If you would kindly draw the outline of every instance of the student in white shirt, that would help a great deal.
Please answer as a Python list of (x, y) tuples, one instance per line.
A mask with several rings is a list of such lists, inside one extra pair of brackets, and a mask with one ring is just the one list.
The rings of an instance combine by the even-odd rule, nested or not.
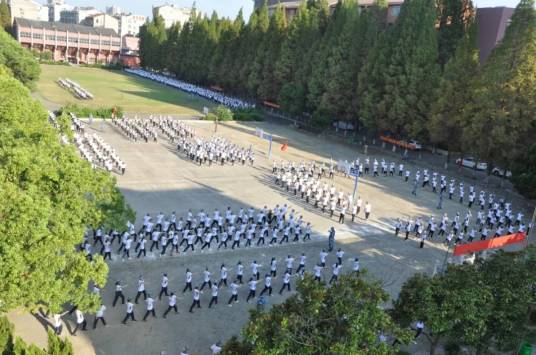
[(122, 322), (124, 324), (126, 324), (126, 322), (129, 318), (133, 321), (136, 321), (134, 314), (134, 305), (129, 298), (127, 301), (126, 313), (125, 317)]
[(248, 301), (252, 298), (255, 298), (256, 294), (256, 285), (259, 281), (252, 278), (250, 278), (248, 283), (249, 287), (249, 294), (248, 294), (246, 302), (250, 302)]
[(138, 286), (137, 293), (135, 299), (135, 303), (138, 304), (138, 300), (141, 295), (143, 294), (145, 301), (147, 298), (147, 293), (146, 293), (144, 280), (142, 275), (140, 275), (138, 281)]
[(321, 282), (321, 273), (323, 269), (324, 268), (320, 265), (322, 264), (318, 264), (314, 266), (314, 280), (320, 282)]
[(146, 300), (145, 299), (147, 308), (144, 318), (143, 316), (143, 321), (147, 321), (146, 320), (150, 313), (151, 314), (155, 319), (156, 317), (154, 305), (155, 302), (153, 298), (149, 295), (148, 296)]
[(76, 325), (72, 333), (73, 336), (76, 336), (77, 330), (78, 330), (80, 326), (84, 332), (85, 331), (87, 330), (86, 328), (87, 322), (84, 317), (83, 313), (78, 309), (75, 310), (76, 320)]
[(302, 270), (305, 271), (305, 269), (306, 256), (303, 252), (300, 257), (299, 267), (298, 268), (296, 272), (298, 275)]
[(208, 308), (211, 308), (212, 304), (218, 304), (218, 290), (219, 290), (217, 285), (215, 284), (214, 283), (211, 287), (211, 300), (209, 304)]
[(220, 280), (218, 284), (218, 287), (221, 287), (221, 285), (225, 285), (227, 288), (227, 269), (225, 266), (225, 264), (222, 264), (220, 270)]
[(210, 349), (213, 355), (221, 353), (222, 349), (220, 342), (218, 342), (214, 344), (210, 347)]
[(161, 288), (158, 299), (161, 300), (162, 295), (165, 294), (167, 297), (168, 295), (168, 281), (169, 283), (168, 277), (166, 273), (164, 273), (162, 277), (161, 286)]
[(211, 273), (209, 271), (207, 266), (204, 272), (203, 270), (203, 274), (204, 280), (202, 286), (201, 285), (200, 290), (203, 290), (206, 285), (210, 288), (212, 287), (212, 283), (210, 279), (210, 277)]
[(196, 305), (198, 307), (196, 308), (201, 308), (200, 303), (200, 292), (198, 288), (196, 286), (193, 291), (193, 301), (191, 306), (190, 307), (189, 312), (192, 313), (193, 313), (193, 309)]
[(228, 302), (229, 307), (231, 307), (233, 302), (237, 303), (238, 301), (238, 289), (240, 286), (237, 282), (236, 280), (232, 282), (230, 286), (231, 292), (231, 296)]
[(100, 319), (105, 327), (106, 326), (106, 322), (104, 318), (104, 314), (106, 309), (106, 306), (105, 305), (101, 305), (101, 306), (95, 315), (95, 319), (93, 325), (93, 329), (96, 329), (97, 324)]
[(265, 277), (265, 285), (262, 291), (261, 292), (259, 297), (263, 296), (263, 295), (267, 290), (270, 297), (272, 293), (272, 288), (271, 283), (272, 279), (270, 275), (271, 274), (266, 274)]
[(183, 293), (185, 293), (188, 288), (191, 292), (192, 290), (192, 272), (188, 269), (186, 269), (186, 284), (182, 292)]
[(290, 293), (291, 289), (290, 284), (291, 274), (287, 272), (286, 272), (283, 279), (284, 284), (283, 285), (279, 293), (280, 295), (282, 294), (284, 289), (287, 288)]
[(176, 295), (172, 292), (169, 297), (168, 302), (168, 307), (164, 314), (163, 313), (163, 318), (166, 318), (168, 313), (173, 309), (175, 312), (176, 315), (178, 312), (176, 304), (177, 299)]

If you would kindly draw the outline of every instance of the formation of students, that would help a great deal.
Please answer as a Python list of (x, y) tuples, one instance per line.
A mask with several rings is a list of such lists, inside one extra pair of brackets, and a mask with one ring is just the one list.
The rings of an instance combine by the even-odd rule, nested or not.
[(122, 174), (124, 174), (126, 170), (126, 165), (119, 157), (115, 150), (100, 137), (96, 134), (83, 133), (85, 130), (84, 125), (75, 115), (71, 113), (73, 136), (75, 145), (78, 149), (82, 157), (90, 163), (94, 168), (99, 167), (103, 168), (109, 172), (116, 171)]
[(352, 194), (346, 193), (341, 189), (337, 189), (334, 185), (321, 180), (325, 177), (333, 178), (333, 164), (327, 169), (324, 163), (320, 165), (314, 162), (301, 163), (297, 164), (293, 162), (274, 162), (273, 171), (275, 184), (285, 189), (289, 192), (304, 199), (306, 203), (310, 203), (316, 208), (321, 209), (322, 213), (329, 213), (330, 217), (337, 216), (339, 223), (344, 223), (347, 215), (351, 216), (351, 220), (353, 223), (363, 208), (365, 220), (369, 219), (372, 209), (372, 205), (367, 201), (363, 204), (363, 200), (359, 196), (354, 203)]
[(149, 122), (156, 128), (160, 130), (163, 134), (166, 137), (173, 143), (180, 138), (186, 138), (184, 139), (192, 138), (196, 136), (196, 131), (194, 128), (187, 125), (182, 121), (172, 119), (168, 117), (163, 117), (161, 116), (157, 117), (151, 115), (149, 118)]
[(149, 120), (140, 119), (136, 118), (132, 119), (124, 117), (126, 118), (121, 118), (113, 119), (112, 122), (130, 139), (136, 142), (139, 141), (144, 141), (147, 143), (150, 141), (157, 142), (158, 136), (157, 129), (153, 127), (153, 126)]
[[(114, 284), (114, 296), (110, 307), (115, 308), (120, 302), (126, 311), (121, 324), (139, 320), (147, 321), (151, 318), (167, 318), (170, 313), (179, 315), (178, 296), (191, 292), (191, 302), (187, 310), (191, 313), (206, 306), (209, 309), (219, 305), (222, 289), (227, 287), (227, 294), (223, 302), (230, 307), (242, 300), (249, 304), (251, 300), (262, 306), (266, 301), (265, 296), (272, 297), (277, 278), (282, 277), (276, 290), (281, 295), (293, 291), (293, 279), (302, 278), (308, 272), (312, 274), (317, 282), (323, 283), (327, 286), (337, 281), (344, 268), (351, 272), (359, 274), (360, 270), (360, 261), (357, 257), (345, 258), (346, 253), (341, 248), (332, 254), (323, 249), (319, 252), (317, 261), (311, 266), (305, 253), (295, 257), (290, 255), (283, 259), (271, 258), (269, 265), (261, 265), (256, 260), (246, 263), (239, 260), (236, 264), (232, 265), (221, 264), (218, 270), (210, 270), (207, 266), (201, 273), (193, 273), (188, 267), (184, 272), (184, 286), (170, 284), (170, 274), (164, 272), (159, 280), (151, 280), (153, 290), (150, 292), (143, 274), (134, 283), (135, 287), (129, 287), (119, 279)], [(61, 318), (67, 314), (75, 314), (76, 325), (72, 332), (74, 336), (79, 329), (87, 330), (87, 323), (86, 316), (75, 306), (68, 312), (53, 315), (53, 324), (56, 334), (61, 333), (62, 322)], [(94, 316), (92, 328), (96, 328), (100, 322), (106, 326), (105, 314), (108, 308), (104, 302)], [(164, 303), (157, 317), (156, 307), (159, 302)], [(100, 295), (101, 289), (97, 286), (93, 286), (93, 292)], [(207, 296), (203, 295), (206, 286)], [(330, 270), (326, 276), (326, 269)], [(234, 272), (234, 277), (229, 276)], [(128, 289), (129, 295), (125, 295)]]
[(439, 239), (444, 238), (443, 242), (448, 245), (455, 244), (471, 243), (475, 240), (484, 240), (517, 233), (528, 233), (532, 227), (531, 223), (525, 225), (524, 220), (524, 216), (522, 212), (513, 213), (511, 209), (511, 203), (502, 200), (496, 201), (492, 199), (487, 204), (481, 207), (476, 211), (476, 216), (474, 216), (470, 206), (461, 219), (462, 213), (457, 212), (454, 217), (450, 221), (448, 214), (444, 212), (440, 222), (436, 221), (434, 216), (430, 216), (427, 222), (426, 226), (421, 217), (413, 219), (409, 218), (403, 223), (399, 218), (394, 222), (395, 235), (398, 236), (400, 232), (403, 232), (407, 241), (413, 235), (420, 240), (420, 248), (423, 248), (426, 240), (434, 240), (434, 236)]
[(93, 99), (93, 95), (88, 91), (75, 82), (67, 78), (63, 79), (64, 78), (58, 78), (58, 84), (67, 90), (71, 91), (76, 97), (80, 99), (84, 99), (88, 100)]
[(237, 163), (244, 165), (248, 163), (253, 166), (255, 158), (253, 150), (249, 148), (240, 147), (221, 137), (214, 136), (207, 139), (196, 136), (190, 136), (188, 137), (178, 137), (177, 148), (180, 152), (185, 153), (190, 159), (200, 165), (207, 164), (210, 166), (214, 164), (224, 165), (226, 163), (233, 165)]
[(164, 75), (151, 72), (140, 69), (125, 69), (126, 72), (140, 76), (147, 79), (153, 80), (158, 82), (192, 94), (194, 94), (222, 105), (235, 109), (244, 109), (253, 108), (256, 106), (237, 98), (231, 97), (215, 91), (207, 89), (191, 84), (169, 77)]
[(246, 210), (242, 208), (236, 213), (229, 207), (222, 213), (216, 208), (212, 215), (201, 209), (196, 215), (190, 209), (186, 216), (177, 218), (175, 211), (168, 216), (160, 212), (154, 219), (149, 213), (144, 216), (141, 228), (136, 232), (135, 226), (129, 222), (126, 231), (120, 233), (116, 230), (105, 231), (101, 228), (86, 231), (80, 250), (86, 253), (87, 258), (91, 260), (94, 253), (100, 253), (106, 259), (112, 260), (113, 244), (116, 239), (118, 244), (117, 254), (128, 259), (135, 255), (139, 258), (147, 256), (147, 249), (151, 252), (155, 251), (159, 256), (170, 255), (178, 255), (188, 251), (203, 250), (235, 248), (271, 245), (311, 240), (312, 226), (310, 222), (304, 222), (302, 216), (297, 214), (295, 210), (289, 210), (286, 204), (272, 209), (264, 208), (257, 210), (250, 208)]

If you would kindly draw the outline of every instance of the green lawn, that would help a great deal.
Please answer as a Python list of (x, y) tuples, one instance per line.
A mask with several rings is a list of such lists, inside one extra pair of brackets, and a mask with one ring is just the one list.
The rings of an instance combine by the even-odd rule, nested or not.
[[(213, 103), (193, 95), (188, 94), (145, 79), (139, 78), (121, 71), (58, 65), (41, 65), (42, 72), (37, 87), (37, 95), (46, 101), (63, 106), (69, 103), (76, 103), (80, 105), (96, 107), (105, 106), (103, 107), (122, 106), (125, 112), (131, 113), (184, 114), (197, 115), (201, 113), (204, 106), (212, 107)], [(80, 100), (76, 98), (69, 92), (58, 85), (56, 81), (59, 77), (68, 78), (76, 82), (89, 91), (94, 95), (94, 100)]]

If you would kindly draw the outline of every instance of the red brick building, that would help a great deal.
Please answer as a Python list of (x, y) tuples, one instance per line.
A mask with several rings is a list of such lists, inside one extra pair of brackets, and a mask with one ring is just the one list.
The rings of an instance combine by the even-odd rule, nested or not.
[(78, 64), (93, 64), (98, 63), (107, 64), (118, 63), (121, 49), (121, 39), (117, 33), (113, 30), (105, 28), (96, 28), (85, 26), (55, 22), (48, 22), (31, 20), (19, 18), (15, 18), (14, 25), (14, 33), (16, 38), (23, 47), (43, 52), (51, 52), (53, 61), (67, 61)]

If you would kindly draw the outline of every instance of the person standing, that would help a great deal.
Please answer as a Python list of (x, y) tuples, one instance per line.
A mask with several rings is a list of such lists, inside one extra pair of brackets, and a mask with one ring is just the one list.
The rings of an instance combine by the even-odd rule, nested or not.
[(86, 331), (87, 322), (82, 312), (78, 309), (75, 310), (76, 321), (76, 325), (72, 333), (73, 336), (76, 336), (77, 331), (80, 327), (84, 331)]
[(368, 220), (371, 212), (372, 207), (370, 203), (367, 201), (365, 204), (365, 219)]
[(165, 272), (162, 277), (161, 286), (161, 288), (158, 299), (161, 300), (162, 295), (165, 294), (165, 296), (168, 296), (168, 284), (169, 280), (167, 275)]
[(243, 277), (244, 267), (241, 262), (240, 260), (237, 265), (237, 279), (240, 284), (244, 283), (243, 282)]
[(228, 271), (224, 264), (222, 264), (220, 270), (220, 280), (218, 284), (218, 287), (221, 287), (221, 285), (225, 285), (227, 288), (227, 271)]
[(168, 302), (168, 307), (166, 311), (164, 312), (163, 316), (164, 320), (166, 318), (168, 313), (173, 309), (175, 312), (176, 315), (178, 312), (176, 304), (177, 299), (176, 295), (172, 292), (169, 297)]
[(281, 296), (282, 294), (284, 289), (287, 288), (290, 293), (291, 289), (290, 283), (291, 275), (291, 274), (287, 272), (286, 272), (283, 279), (284, 284), (283, 285), (279, 293)]
[(301, 271), (305, 271), (306, 256), (305, 253), (302, 253), (300, 257), (299, 266), (296, 272), (298, 275), (300, 272)]
[(126, 324), (126, 322), (129, 318), (133, 321), (136, 321), (134, 314), (134, 304), (130, 301), (132, 300), (128, 299), (127, 302), (126, 314), (124, 320), (123, 318), (122, 324)]
[(145, 301), (147, 298), (147, 293), (146, 293), (144, 280), (142, 275), (140, 275), (138, 281), (138, 287), (137, 294), (135, 298), (135, 303), (138, 304), (138, 300), (141, 295), (143, 294)]
[(237, 282), (236, 280), (232, 282), (230, 286), (231, 292), (231, 296), (228, 302), (228, 306), (231, 307), (233, 302), (237, 303), (238, 301), (238, 288), (240, 287)]
[(200, 303), (200, 292), (198, 288), (196, 286), (193, 291), (193, 301), (191, 306), (190, 307), (189, 312), (192, 313), (193, 313), (193, 309), (196, 305), (198, 307), (196, 308), (201, 308)]
[(208, 308), (212, 308), (211, 307), (213, 303), (217, 305), (218, 303), (218, 290), (219, 290), (217, 285), (215, 284), (213, 284), (211, 288), (211, 296), (212, 294), (211, 300), (209, 304)]
[(254, 280), (253, 278), (254, 277), (250, 278), (248, 283), (249, 287), (249, 294), (248, 294), (246, 302), (250, 302), (248, 301), (252, 298), (255, 298), (256, 294), (256, 285), (259, 281), (258, 280)]
[(144, 318), (143, 316), (143, 321), (147, 321), (146, 320), (150, 313), (155, 319), (156, 317), (154, 305), (155, 302), (153, 298), (149, 295), (148, 296), (145, 301), (146, 301), (146, 310), (147, 308)]
[(203, 290), (206, 285), (210, 288), (212, 287), (212, 283), (210, 279), (210, 277), (211, 273), (208, 271), (208, 267), (207, 266), (204, 272), (203, 270), (204, 279), (203, 283), (200, 288), (201, 292)]
[(259, 297), (263, 296), (263, 294), (267, 291), (269, 292), (269, 296), (271, 296), (272, 292), (272, 288), (271, 283), (272, 278), (271, 278), (270, 274), (266, 274), (265, 277), (265, 285), (262, 291), (261, 292)]
[(122, 291), (124, 286), (121, 283), (121, 281), (117, 281), (115, 284), (115, 295), (112, 306), (115, 307), (116, 304), (119, 298), (121, 298), (121, 303), (124, 304), (125, 300), (125, 298)]
[(331, 278), (329, 282), (330, 285), (332, 282), (336, 282), (338, 280), (338, 276), (340, 272), (341, 266), (342, 268), (341, 264), (337, 263), (333, 265), (333, 273)]
[(336, 255), (338, 262), (339, 265), (342, 265), (342, 259), (345, 253), (342, 249), (339, 248), (337, 252), (336, 251)]
[(95, 319), (93, 325), (93, 329), (96, 329), (96, 327), (98, 323), (99, 320), (102, 321), (103, 325), (106, 326), (106, 322), (104, 318), (104, 314), (106, 309), (106, 306), (105, 305), (101, 305), (101, 306), (95, 315)]
[(186, 271), (185, 282), (185, 286), (182, 292), (183, 293), (185, 293), (187, 289), (188, 290), (192, 291), (192, 273), (187, 267)]

